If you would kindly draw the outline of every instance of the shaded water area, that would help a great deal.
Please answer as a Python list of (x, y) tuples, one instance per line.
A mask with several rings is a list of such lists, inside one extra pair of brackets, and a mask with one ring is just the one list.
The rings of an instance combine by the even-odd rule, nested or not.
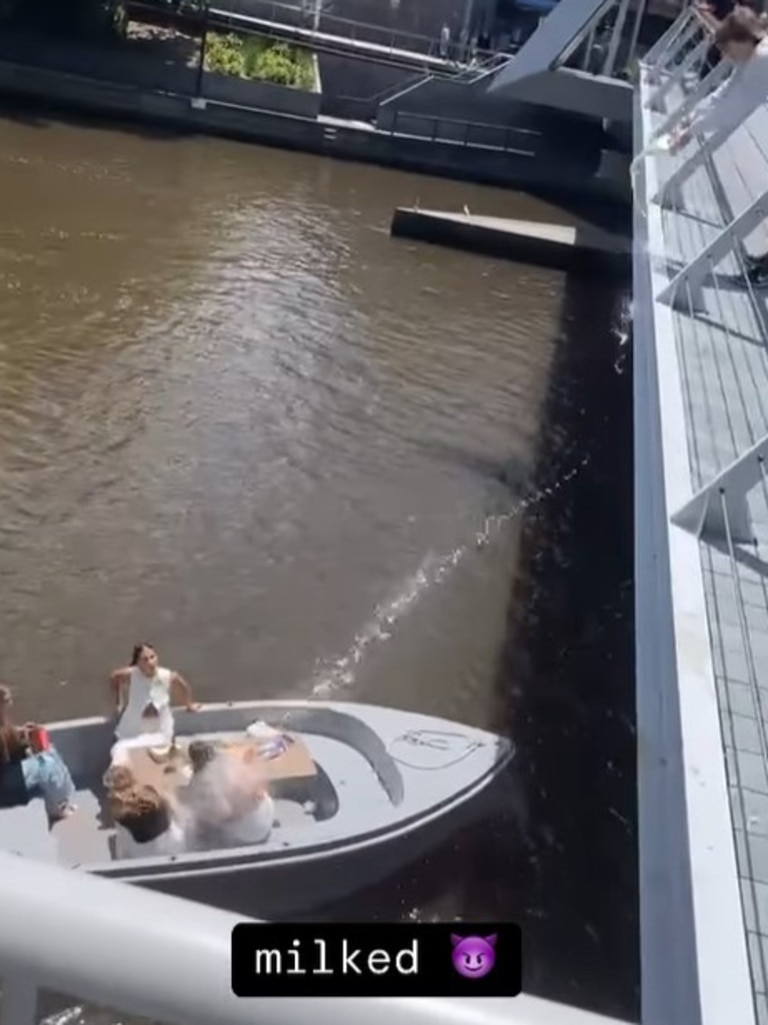
[(510, 732), (520, 750), (507, 815), (455, 839), (394, 879), (327, 913), (337, 918), (509, 918), (521, 921), (526, 935), (526, 990), (630, 1017), (636, 1016), (637, 972), (631, 575), (631, 390), (622, 298), (553, 273), (390, 240), (387, 229), (393, 206), (408, 203), (530, 218), (558, 215), (518, 194), (209, 140), (168, 139), (39, 117), (1, 121), (0, 182), (6, 214), (0, 227), (0, 620), (3, 624), (0, 677), (17, 685), (23, 713), (50, 720), (107, 711), (106, 676), (140, 637), (155, 642), (164, 661), (186, 674), (201, 700), (325, 695), (410, 708)]

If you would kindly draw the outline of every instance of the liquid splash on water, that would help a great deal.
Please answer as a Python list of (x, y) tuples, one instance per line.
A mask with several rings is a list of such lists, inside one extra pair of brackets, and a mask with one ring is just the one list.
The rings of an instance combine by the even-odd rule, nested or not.
[(48, 1015), (42, 1019), (41, 1025), (82, 1025), (85, 1021), (84, 1008), (80, 1005), (76, 1005)]
[(355, 682), (357, 668), (373, 645), (389, 638), (394, 627), (430, 588), (447, 580), (460, 563), (473, 551), (484, 549), (494, 541), (508, 524), (524, 512), (555, 494), (583, 469), (589, 462), (589, 456), (584, 456), (577, 465), (553, 483), (520, 500), (504, 513), (487, 516), (482, 527), (469, 542), (440, 557), (428, 555), (414, 574), (408, 578), (392, 600), (377, 606), (370, 620), (357, 635), (347, 653), (329, 667), (322, 670), (311, 691), (312, 698), (329, 699), (339, 691), (350, 688)]
[(612, 329), (612, 335), (617, 343), (617, 354), (613, 364), (615, 372), (620, 376), (625, 372), (629, 353), (629, 346), (631, 338), (631, 329), (633, 313), (633, 303), (629, 298), (625, 298), (619, 315), (618, 322)]

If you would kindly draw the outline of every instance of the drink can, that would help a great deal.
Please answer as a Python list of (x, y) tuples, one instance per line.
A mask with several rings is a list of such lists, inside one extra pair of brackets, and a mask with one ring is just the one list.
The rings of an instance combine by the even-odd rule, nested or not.
[(51, 747), (49, 733), (45, 727), (35, 727), (30, 733), (30, 743), (34, 750), (39, 753), (47, 750)]

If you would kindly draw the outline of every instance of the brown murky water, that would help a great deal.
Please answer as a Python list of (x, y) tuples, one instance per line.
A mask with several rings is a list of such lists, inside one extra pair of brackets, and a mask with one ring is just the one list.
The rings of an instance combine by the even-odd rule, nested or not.
[[(273, 151), (204, 141), (152, 141), (135, 135), (57, 126), (30, 128), (4, 124), (0, 182), (6, 213), (0, 233), (0, 462), (3, 654), (1, 673), (21, 686), (27, 708), (47, 717), (92, 714), (105, 708), (105, 678), (140, 636), (154, 639), (166, 661), (186, 673), (202, 699), (310, 694), (325, 664), (344, 656), (382, 603), (397, 602), (420, 570), (472, 540), (501, 487), (488, 480), (486, 465), (513, 463), (521, 486), (531, 462), (564, 288), (559, 276), (392, 241), (386, 232), (394, 205), (421, 197), (433, 204), (515, 209), (515, 197)], [(483, 722), (488, 661), (496, 655), (509, 568), (496, 550), (457, 567), (463, 578), (448, 604), (424, 594), (422, 604), (433, 609), (397, 667), (378, 673), (374, 653), (343, 686), (350, 697), (389, 701)]]
[[(50, 720), (107, 711), (106, 677), (140, 638), (157, 644), (164, 662), (184, 672), (201, 699), (331, 695), (430, 712), (495, 727), (513, 684), (499, 673), (521, 565), (519, 500), (584, 471), (585, 449), (561, 426), (549, 428), (549, 477), (538, 468), (554, 364), (569, 339), (564, 276), (389, 239), (388, 222), (394, 205), (411, 203), (536, 218), (552, 213), (520, 195), (211, 140), (170, 139), (42, 119), (0, 121), (0, 296), (0, 624), (0, 677), (17, 685), (24, 712)], [(446, 870), (415, 870), (356, 905), (371, 915), (466, 916), (495, 910), (536, 925), (544, 883), (536, 876), (537, 897), (520, 891), (535, 856), (518, 838), (538, 835), (511, 813), (503, 833), (514, 846), (522, 875), (506, 888), (502, 877), (483, 900), (461, 841), (439, 856)], [(597, 963), (617, 946), (610, 927), (589, 955), (547, 963), (544, 940), (528, 971), (532, 989), (545, 992), (558, 972), (570, 973), (561, 988), (576, 1001), (612, 1010), (634, 1007), (633, 937), (619, 972), (609, 964), (603, 982), (589, 981)], [(616, 357), (609, 327), (618, 309), (603, 297), (596, 308), (605, 356)], [(622, 562), (605, 586), (622, 622), (627, 569)], [(631, 684), (624, 679), (620, 694), (631, 705)]]

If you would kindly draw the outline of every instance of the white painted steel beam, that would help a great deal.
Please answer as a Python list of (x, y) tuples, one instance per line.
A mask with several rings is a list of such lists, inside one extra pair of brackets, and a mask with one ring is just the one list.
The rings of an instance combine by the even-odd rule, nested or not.
[[(694, 107), (730, 73), (731, 69), (727, 61), (721, 61), (711, 69), (679, 106), (670, 112), (666, 118), (653, 133), (655, 137), (663, 135), (667, 133), (692, 111)], [(653, 92), (647, 102), (647, 107), (652, 108), (657, 94)]]
[(602, 75), (609, 76), (613, 74), (630, 2), (630, 0), (620, 0), (611, 39), (606, 58), (602, 71)]
[(617, 0), (560, 0), (556, 7), (544, 19), (518, 52), (512, 62), (498, 73), (488, 89), (491, 93), (512, 87), (515, 83), (532, 75), (551, 70), (563, 57), (566, 52), (573, 52), (589, 34), (594, 25)]
[[(636, 484), (637, 727), (638, 739), (642, 1022), (650, 1025), (755, 1025), (756, 1017), (713, 665), (699, 540), (688, 531), (674, 529), (669, 514), (690, 500), (691, 463), (686, 439), (686, 410), (683, 372), (673, 311), (653, 298), (667, 282), (659, 263), (651, 254), (667, 251), (662, 210), (646, 199), (658, 192), (661, 161), (652, 156), (639, 163), (634, 224), (634, 305)], [(635, 152), (640, 154), (649, 143), (656, 127), (642, 103), (650, 91), (650, 69), (641, 69), (635, 117)]]
[(668, 72), (670, 67), (674, 62), (681, 50), (691, 42), (695, 36), (700, 30), (700, 24), (697, 18), (691, 18), (680, 33), (674, 40), (654, 66), (653, 71), (655, 77)]
[(764, 479), (765, 461), (768, 456), (768, 434), (727, 467), (710, 483), (700, 490), (671, 517), (672, 522), (698, 536), (707, 535), (724, 539), (729, 532), (734, 542), (748, 543), (754, 540), (747, 503), (747, 494)]
[[(696, 69), (700, 62), (704, 59), (711, 44), (711, 37), (705, 33), (703, 37), (665, 79), (651, 97), (648, 104), (651, 109), (658, 111), (665, 109), (663, 105), (668, 94), (675, 85), (683, 80), (686, 74)], [(705, 78), (698, 86), (703, 85)]]
[(0, 979), (2, 987), (2, 995), (0, 999), (0, 1025), (37, 1025), (38, 1015), (38, 990), (34, 980), (21, 973), (17, 972), (12, 976)]
[(693, 290), (702, 281), (708, 272), (719, 264), (734, 248), (737, 244), (747, 238), (756, 227), (768, 218), (768, 188), (739, 215), (722, 230), (696, 257), (683, 267), (657, 297), (659, 302), (673, 302), (682, 286), (687, 285)]
[(647, 52), (640, 63), (643, 68), (657, 68), (667, 52), (683, 31), (690, 23), (695, 14), (692, 6), (688, 6), (669, 27)]
[(668, 197), (678, 194), (681, 187), (705, 162), (709, 155), (721, 147), (740, 125), (724, 127), (702, 141), (698, 149), (689, 157), (681, 162), (675, 170), (651, 198), (650, 202), (664, 206)]
[[(305, 999), (299, 998), (241, 999), (231, 991), (230, 943), (232, 927), (242, 918), (199, 904), (57, 866), (0, 852), (0, 977), (23, 980), (126, 1013), (180, 1025), (359, 1025), (363, 1020), (369, 1025), (622, 1025), (618, 1021), (567, 1006), (525, 996), (506, 999)], [(29, 1007), (23, 986), (14, 988), (7, 1009), (17, 1015)], [(2, 1025), (32, 1025), (17, 1018)]]
[(640, 30), (646, 11), (648, 0), (638, 0), (634, 15), (633, 26), (629, 45), (627, 62), (629, 67), (632, 62), (636, 53)]

